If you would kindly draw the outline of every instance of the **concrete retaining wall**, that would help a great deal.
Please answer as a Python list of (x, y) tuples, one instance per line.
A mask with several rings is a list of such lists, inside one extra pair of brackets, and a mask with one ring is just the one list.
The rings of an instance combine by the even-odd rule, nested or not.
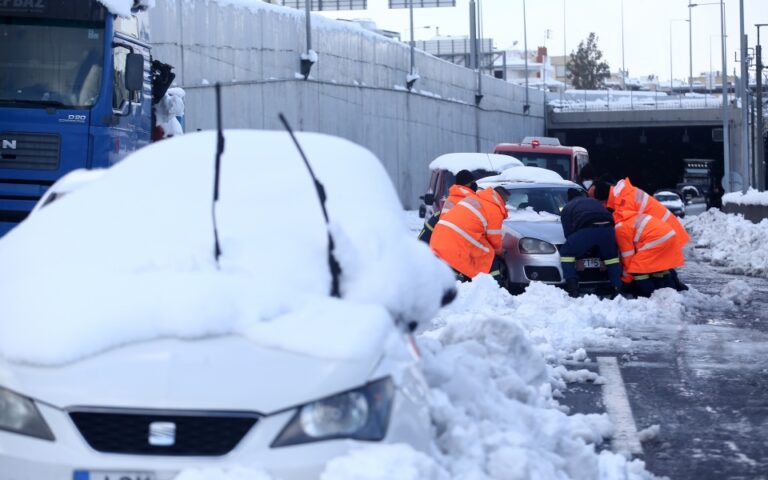
[(526, 89), (486, 76), (482, 77), (481, 91), (483, 96), (479, 106), (475, 105), (479, 77), (472, 71), (417, 51), (416, 64), (420, 77), (411, 93), (405, 88), (410, 62), (408, 46), (349, 24), (312, 15), (313, 48), (319, 57), (307, 82), (299, 74), (301, 53), (306, 50), (304, 13), (296, 10), (262, 3), (250, 8), (234, 7), (212, 0), (165, 0), (150, 11), (154, 57), (176, 66), (177, 84), (187, 90), (185, 124), (187, 131), (215, 128), (214, 82), (222, 82), (224, 128), (281, 128), (277, 115), (282, 111), (296, 130), (323, 132), (343, 137), (365, 146), (378, 156), (391, 176), (406, 208), (415, 208), (428, 180), (428, 162), (443, 153), (462, 151), (490, 151), (497, 142), (519, 141), (523, 136), (544, 134), (543, 93), (530, 90), (531, 114), (523, 115)]
[(768, 218), (768, 206), (758, 205), (745, 205), (730, 203), (724, 204), (722, 210), (727, 213), (736, 214), (740, 214), (744, 216), (744, 218), (754, 223), (759, 223), (764, 219)]

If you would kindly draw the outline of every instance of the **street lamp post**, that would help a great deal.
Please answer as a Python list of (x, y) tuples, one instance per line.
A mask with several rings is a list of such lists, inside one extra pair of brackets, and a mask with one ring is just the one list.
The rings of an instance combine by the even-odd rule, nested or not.
[(741, 107), (741, 119), (742, 123), (741, 134), (741, 151), (742, 173), (743, 178), (742, 189), (746, 192), (751, 183), (749, 146), (749, 115), (748, 110), (749, 100), (749, 66), (747, 36), (745, 32), (744, 5), (744, 0), (739, 0), (740, 18), (740, 53), (741, 87), (740, 91), (742, 104)]
[(693, 94), (693, 85), (692, 62), (692, 26), (691, 9), (689, 6), (688, 10), (689, 16), (688, 20), (689, 28), (689, 92)]
[(765, 164), (765, 154), (763, 132), (764, 126), (763, 105), (762, 73), (764, 66), (762, 63), (762, 48), (760, 42), (760, 28), (768, 25), (768, 24), (756, 24), (757, 34), (757, 43), (755, 51), (756, 57), (756, 99), (757, 115), (756, 124), (757, 136), (755, 149), (758, 174), (758, 185), (762, 191), (768, 186), (768, 171)]
[(726, 29), (725, 28), (725, 10), (723, 0), (718, 1), (720, 2), (694, 3), (689, 4), (689, 8), (706, 5), (720, 5), (721, 41), (721, 51), (722, 61), (721, 72), (722, 94), (723, 140), (724, 173), (722, 187), (726, 193), (731, 191), (730, 164), (730, 146), (728, 100), (727, 71)]
[(626, 82), (625, 78), (626, 76), (625, 59), (624, 36), (624, 1), (622, 0), (621, 3), (621, 35), (622, 57), (622, 90), (626, 90)]
[(523, 0), (524, 41), (524, 58), (525, 90), (525, 104), (523, 108), (524, 114), (528, 114), (530, 109), (529, 96), (528, 52), (527, 45), (527, 31), (526, 8), (526, 4), (525, 0)]

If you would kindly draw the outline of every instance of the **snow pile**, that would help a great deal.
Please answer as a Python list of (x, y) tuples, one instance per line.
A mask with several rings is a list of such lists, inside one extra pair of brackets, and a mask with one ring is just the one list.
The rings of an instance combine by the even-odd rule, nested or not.
[(233, 467), (229, 468), (210, 468), (200, 469), (192, 468), (184, 470), (177, 475), (173, 480), (274, 480), (274, 478), (262, 470), (258, 470), (242, 467)]
[(146, 9), (155, 7), (155, 0), (138, 0), (138, 2), (135, 0), (98, 0), (112, 13), (124, 17), (130, 17), (132, 7), (136, 4)]
[(564, 358), (585, 358), (584, 344), (594, 348), (616, 344), (631, 345), (632, 339), (621, 336), (627, 329), (653, 323), (666, 324), (677, 321), (683, 309), (677, 292), (659, 292), (650, 299), (601, 301), (592, 296), (572, 300), (560, 289), (535, 282), (523, 295), (513, 297), (498, 287), (490, 276), (480, 276), (471, 283), (460, 285), (458, 299), (437, 316), (433, 328), (422, 333), (419, 339), (425, 362), (425, 371), (432, 390), (432, 415), (437, 431), (438, 459), (453, 479), (513, 479), (550, 478), (593, 479), (597, 478), (628, 479), (654, 478), (639, 460), (627, 461), (623, 456), (606, 451), (598, 452), (596, 447), (612, 435), (613, 427), (607, 415), (567, 415), (558, 405), (556, 398), (565, 387), (565, 380), (596, 380), (596, 375), (580, 375), (578, 370), (570, 379), (561, 363)]
[[(445, 292), (455, 287), (449, 269), (408, 232), (397, 196), (382, 166), (370, 152), (346, 140), (319, 134), (298, 133), (298, 138), (327, 194), (327, 206), (339, 261), (342, 267), (341, 290), (345, 301), (331, 299), (327, 248), (328, 232), (313, 183), (295, 146), (286, 132), (226, 130), (222, 160), (220, 197), (216, 210), (222, 255), (218, 267), (214, 259), (211, 203), (214, 180), (215, 132), (196, 132), (149, 145), (108, 170), (102, 177), (39, 211), (0, 239), (0, 357), (19, 362), (56, 365), (125, 344), (159, 338), (195, 338), (239, 333), (259, 343), (331, 358), (354, 358), (384, 328), (392, 328), (392, 319), (422, 322), (434, 317)], [(350, 177), (382, 179), (372, 183), (348, 182)], [(370, 205), (376, 205), (376, 222), (370, 222)], [(291, 188), (270, 178), (292, 179)], [(317, 342), (317, 337), (334, 338), (335, 342)], [(309, 322), (311, 329), (295, 327)]]
[(693, 256), (723, 267), (726, 272), (764, 277), (768, 277), (768, 251), (765, 247), (768, 243), (768, 220), (763, 220), (758, 225), (744, 219), (741, 215), (726, 214), (716, 209), (711, 209), (706, 212), (694, 217), (686, 218), (684, 222), (686, 228), (695, 240), (695, 248), (690, 251)]
[(355, 450), (346, 455), (330, 461), (319, 480), (449, 480), (447, 473), (437, 464), (433, 458), (415, 450), (410, 446), (402, 444), (394, 444), (390, 445), (374, 445)]
[(181, 124), (176, 117), (184, 115), (185, 107), (184, 100), (185, 92), (181, 87), (169, 88), (164, 96), (154, 107), (157, 120), (157, 124), (163, 131), (164, 138), (167, 138), (184, 134)]
[(444, 169), (449, 171), (455, 175), (461, 170), (483, 170), (491, 172), (498, 172), (511, 167), (517, 167), (522, 166), (521, 162), (515, 158), (505, 155), (484, 153), (466, 152), (457, 152), (441, 155), (431, 162), (429, 166), (430, 170)]
[(750, 187), (746, 193), (738, 192), (732, 192), (723, 195), (722, 200), (723, 205), (729, 204), (746, 205), (755, 205), (768, 206), (768, 192), (764, 191), (759, 191)]
[(731, 281), (722, 288), (720, 294), (721, 297), (732, 302), (737, 305), (744, 305), (750, 302), (753, 292), (753, 288), (743, 280), (739, 279)]

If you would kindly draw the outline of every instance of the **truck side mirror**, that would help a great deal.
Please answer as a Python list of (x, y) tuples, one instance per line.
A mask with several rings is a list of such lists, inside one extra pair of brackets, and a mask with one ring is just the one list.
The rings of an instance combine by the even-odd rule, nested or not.
[(435, 198), (433, 193), (426, 193), (423, 197), (424, 202), (426, 205), (430, 205), (434, 203)]
[(125, 79), (124, 83), (127, 90), (133, 92), (142, 90), (144, 81), (144, 56), (139, 53), (128, 53), (126, 57), (125, 72)]

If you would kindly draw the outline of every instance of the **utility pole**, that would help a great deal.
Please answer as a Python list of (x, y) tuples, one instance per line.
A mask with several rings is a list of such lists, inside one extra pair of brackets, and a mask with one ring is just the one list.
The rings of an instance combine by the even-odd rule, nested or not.
[(689, 27), (689, 92), (693, 94), (693, 86), (692, 63), (692, 26), (691, 9), (690, 5), (688, 9), (689, 15), (688, 21)]
[(724, 184), (722, 185), (725, 193), (731, 192), (732, 188), (730, 173), (730, 149), (728, 93), (727, 78), (727, 59), (725, 11), (723, 0), (720, 0), (721, 14), (721, 38), (722, 70), (721, 78), (722, 88), (723, 114), (723, 131), (724, 153)]
[(526, 2), (523, 0), (524, 41), (524, 54), (525, 76), (525, 104), (523, 108), (524, 114), (528, 115), (530, 107), (529, 96), (528, 59), (527, 36)]
[(741, 109), (741, 119), (742, 123), (741, 134), (741, 146), (742, 168), (743, 184), (742, 188), (745, 193), (750, 184), (751, 177), (749, 166), (749, 145), (750, 141), (749, 128), (749, 115), (748, 111), (749, 97), (749, 65), (747, 36), (745, 32), (744, 7), (743, 0), (739, 0), (740, 16), (740, 36), (741, 98), (742, 102)]
[(756, 143), (755, 147), (758, 176), (758, 188), (763, 191), (768, 185), (768, 170), (765, 163), (765, 143), (763, 131), (764, 129), (763, 104), (762, 83), (762, 73), (763, 69), (760, 40), (760, 27), (768, 26), (768, 24), (756, 24), (757, 33), (756, 58), (756, 131)]

